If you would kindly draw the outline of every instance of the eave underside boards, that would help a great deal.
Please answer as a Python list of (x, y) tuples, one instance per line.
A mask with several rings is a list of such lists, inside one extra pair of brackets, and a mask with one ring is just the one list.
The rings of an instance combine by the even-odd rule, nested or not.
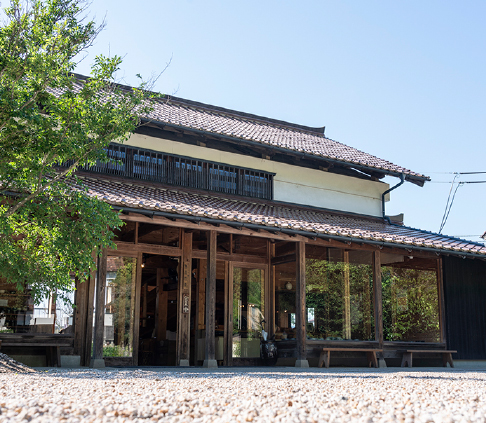
[[(439, 253), (465, 255), (486, 258), (486, 249), (484, 245), (389, 223), (382, 219), (322, 210), (254, 200), (248, 201), (227, 198), (223, 196), (202, 194), (159, 187), (152, 185), (87, 177), (82, 178), (87, 194), (106, 202), (125, 213), (131, 212), (153, 216), (147, 219), (166, 218), (169, 225), (200, 225), (204, 223), (210, 226), (219, 226), (222, 232), (249, 229), (257, 236), (268, 238), (288, 237), (297, 242), (299, 235), (303, 240), (317, 237), (358, 244), (371, 244), (416, 250), (425, 249)], [(73, 189), (81, 189), (73, 180)], [(184, 220), (183, 224), (176, 219)]]

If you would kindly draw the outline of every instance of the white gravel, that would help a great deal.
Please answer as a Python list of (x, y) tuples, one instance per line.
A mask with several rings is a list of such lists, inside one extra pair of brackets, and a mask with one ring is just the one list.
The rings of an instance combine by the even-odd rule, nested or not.
[(31, 373), (0, 373), (0, 422), (85, 422), (163, 421), (172, 422), (379, 422), (486, 422), (486, 372), (450, 370), (404, 371), (392, 369), (361, 370), (315, 369), (300, 371), (288, 368), (275, 368), (273, 372), (247, 368), (243, 370), (233, 368), (210, 371), (202, 369), (169, 370), (165, 369), (131, 370), (50, 370)]

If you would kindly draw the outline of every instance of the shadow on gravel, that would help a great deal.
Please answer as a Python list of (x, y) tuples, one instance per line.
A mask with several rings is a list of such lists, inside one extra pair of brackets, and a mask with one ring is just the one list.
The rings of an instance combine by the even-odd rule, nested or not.
[(477, 378), (477, 371), (456, 371), (438, 375), (441, 370), (429, 370), (425, 372), (418, 371), (422, 373), (419, 375), (398, 370), (396, 371), (388, 369), (384, 371), (377, 369), (371, 374), (367, 371), (359, 370), (355, 371), (349, 368), (341, 370), (335, 369), (323, 371), (319, 369), (294, 370), (290, 368), (276, 368), (272, 371), (264, 369), (256, 371), (248, 370), (240, 370), (232, 368), (224, 369), (219, 369), (212, 371), (204, 369), (193, 370), (188, 368), (177, 370), (173, 368), (148, 368), (144, 369), (138, 368), (122, 368), (118, 369), (112, 368), (98, 370), (84, 369), (56, 369), (42, 370), (25, 375), (55, 379), (91, 379), (95, 380), (102, 379), (109, 381), (120, 379), (126, 379), (139, 378), (156, 381), (162, 381), (166, 379), (203, 379), (207, 378), (216, 379), (227, 379), (243, 377), (268, 380), (308, 380), (331, 379), (381, 379), (386, 378), (390, 379), (445, 380), (456, 379), (486, 382), (486, 372), (478, 372), (484, 374), (485, 378)]

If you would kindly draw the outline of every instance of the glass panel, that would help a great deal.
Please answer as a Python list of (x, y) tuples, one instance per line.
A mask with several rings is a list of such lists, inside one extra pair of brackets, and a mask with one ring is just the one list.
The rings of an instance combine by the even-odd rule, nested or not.
[[(56, 317), (56, 295), (49, 295), (41, 300), (36, 305), (30, 293), (31, 289), (28, 284), (22, 291), (18, 290), (16, 286), (8, 283), (4, 280), (0, 280), (0, 333), (47, 333), (51, 334), (59, 331), (65, 327)], [(66, 313), (72, 316), (72, 308), (69, 310), (70, 305), (62, 303), (66, 306)], [(63, 320), (64, 323), (72, 324), (72, 320)], [(68, 292), (66, 297), (73, 297), (72, 293)], [(66, 317), (62, 312), (58, 317)], [(60, 304), (59, 298), (57, 303)]]
[(439, 312), (438, 299), (436, 265), (436, 260), (423, 260), (407, 256), (387, 254), (382, 254), (382, 284), (384, 341), (403, 341), (440, 342)]
[(136, 273), (136, 259), (125, 257), (113, 257), (109, 256), (107, 260), (106, 294), (105, 303), (105, 317), (103, 351), (103, 356), (108, 357), (131, 357), (133, 350), (134, 296)]
[(308, 339), (327, 340), (374, 340), (373, 287), (372, 257), (371, 252), (363, 251), (346, 251), (333, 248), (309, 247), (306, 253), (306, 292), (307, 322), (306, 326)]
[(233, 339), (232, 356), (239, 358), (260, 357), (260, 340), (261, 324), (264, 317), (264, 270), (235, 267), (233, 271)]
[(284, 340), (295, 339), (296, 295), (296, 286), (295, 281), (296, 277), (295, 260), (291, 258), (289, 263), (284, 263), (275, 266), (274, 274), (275, 276), (275, 338), (277, 341)]

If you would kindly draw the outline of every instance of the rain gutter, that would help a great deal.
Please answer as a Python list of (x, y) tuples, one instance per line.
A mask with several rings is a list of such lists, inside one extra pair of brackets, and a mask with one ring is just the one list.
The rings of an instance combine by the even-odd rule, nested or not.
[(390, 225), (394, 225), (393, 224), (388, 216), (386, 216), (385, 209), (385, 198), (386, 194), (387, 194), (399, 187), (405, 182), (405, 176), (402, 172), (400, 175), (400, 182), (396, 185), (394, 186), (382, 193), (382, 216)]

